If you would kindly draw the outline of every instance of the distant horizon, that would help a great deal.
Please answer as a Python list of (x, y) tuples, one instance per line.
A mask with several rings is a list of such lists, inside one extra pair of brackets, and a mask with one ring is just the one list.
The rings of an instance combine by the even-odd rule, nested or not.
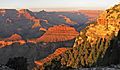
[(44, 10), (47, 11), (73, 11), (86, 10), (106, 10), (103, 8), (92, 9), (88, 8), (74, 8), (70, 7), (72, 8), (28, 8), (29, 10), (36, 11), (36, 12)]
[(25, 9), (29, 9), (33, 11), (39, 11), (45, 9), (43, 10), (52, 11), (57, 11), (55, 10), (59, 11), (63, 10), (64, 11), (74, 11), (82, 9), (87, 10), (104, 10), (115, 5), (116, 3), (117, 5), (120, 1), (118, 0), (29, 0), (31, 1), (25, 0), (18, 0), (20, 1), (16, 0), (1, 0), (0, 3), (0, 8), (11, 9), (23, 9), (21, 8)]
[(72, 11), (87, 10), (106, 10), (104, 9), (99, 9), (101, 8), (97, 9), (91, 9), (79, 8), (0, 8), (1, 9), (17, 9), (15, 10), (27, 9), (34, 12), (44, 11), (42, 10), (50, 12), (54, 11), (52, 12), (63, 11), (69, 11), (67, 12)]
[[(8, 8), (8, 7), (2, 7), (2, 8), (0, 7), (0, 9), (17, 9), (17, 10), (20, 10), (20, 9), (28, 9), (32, 11), (35, 11), (35, 12), (42, 11), (42, 10), (45, 10), (45, 11), (79, 11), (79, 10), (105, 10), (113, 6), (110, 6), (106, 8), (98, 7), (97, 9), (96, 7), (65, 7), (65, 8), (63, 8), (61, 7), (61, 8), (23, 8), (21, 7), (21, 8)], [(114, 6), (114, 5), (113, 5)]]

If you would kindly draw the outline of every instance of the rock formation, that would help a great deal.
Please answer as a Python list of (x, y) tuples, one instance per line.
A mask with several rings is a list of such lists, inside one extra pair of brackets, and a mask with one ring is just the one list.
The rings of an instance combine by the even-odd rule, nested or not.
[(39, 30), (46, 31), (48, 31), (44, 28), (40, 28)]
[(59, 26), (54, 26), (49, 28), (46, 32), (46, 33), (41, 36), (41, 37), (36, 39), (36, 42), (42, 42), (40, 41), (45, 42), (57, 42), (70, 40), (75, 38), (78, 34), (78, 32), (72, 27), (71, 27), (64, 25), (57, 25)]
[(4, 41), (15, 41), (22, 40), (22, 37), (18, 34), (14, 34), (8, 38), (5, 38)]
[(13, 45), (11, 44), (18, 42), (16, 43), (20, 43), (20, 45), (22, 45), (26, 43), (24, 40), (23, 41), (21, 36), (17, 34), (13, 34), (13, 35), (7, 38), (3, 38), (5, 39), (0, 40), (0, 48), (2, 48), (6, 46)]

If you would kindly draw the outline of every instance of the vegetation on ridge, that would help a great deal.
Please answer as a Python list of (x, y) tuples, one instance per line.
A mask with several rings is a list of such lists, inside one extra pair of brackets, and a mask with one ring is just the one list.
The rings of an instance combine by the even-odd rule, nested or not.
[[(97, 63), (98, 60), (104, 57), (104, 53), (105, 54), (107, 49), (111, 46), (111, 42), (110, 42), (113, 38), (118, 37), (118, 33), (120, 30), (120, 17), (119, 19), (120, 13), (120, 4), (119, 4), (117, 5), (116, 5), (112, 8), (109, 9), (102, 13), (98, 19), (97, 18), (97, 23), (93, 24), (91, 24), (81, 31), (78, 37), (76, 38), (73, 48), (68, 50), (64, 53), (63, 53), (59, 56), (55, 58), (49, 62), (43, 64), (43, 70), (44, 68), (47, 69), (55, 69), (57, 67), (57, 70), (59, 68), (63, 68), (65, 67), (69, 68), (69, 67), (73, 68), (86, 67), (90, 67)], [(58, 65), (61, 65), (58, 67), (56, 66)], [(55, 64), (58, 62), (58, 64), (56, 65)], [(113, 44), (114, 46), (116, 45), (114, 44)], [(117, 41), (119, 41), (118, 39)], [(39, 67), (39, 64), (38, 65)]]

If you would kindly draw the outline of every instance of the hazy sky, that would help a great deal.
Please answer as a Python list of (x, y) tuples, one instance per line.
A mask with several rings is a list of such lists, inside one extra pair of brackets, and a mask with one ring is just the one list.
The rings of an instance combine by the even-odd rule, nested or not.
[(76, 8), (87, 9), (105, 9), (110, 7), (114, 5), (114, 4), (118, 4), (120, 1), (120, 0), (0, 0), (0, 8), (72, 8), (76, 9), (74, 8), (78, 9)]

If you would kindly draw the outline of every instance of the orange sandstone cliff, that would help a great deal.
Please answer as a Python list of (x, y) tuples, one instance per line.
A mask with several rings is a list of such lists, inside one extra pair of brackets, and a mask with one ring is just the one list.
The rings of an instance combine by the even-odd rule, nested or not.
[[(72, 27), (71, 27), (64, 25), (57, 25), (59, 26), (54, 26), (49, 28), (46, 32), (46, 33), (41, 36), (41, 37), (33, 40), (33, 41), (38, 42), (57, 42), (70, 40), (74, 39), (77, 35), (78, 37), (78, 32)], [(31, 41), (32, 43), (32, 40), (29, 40), (29, 43)]]

